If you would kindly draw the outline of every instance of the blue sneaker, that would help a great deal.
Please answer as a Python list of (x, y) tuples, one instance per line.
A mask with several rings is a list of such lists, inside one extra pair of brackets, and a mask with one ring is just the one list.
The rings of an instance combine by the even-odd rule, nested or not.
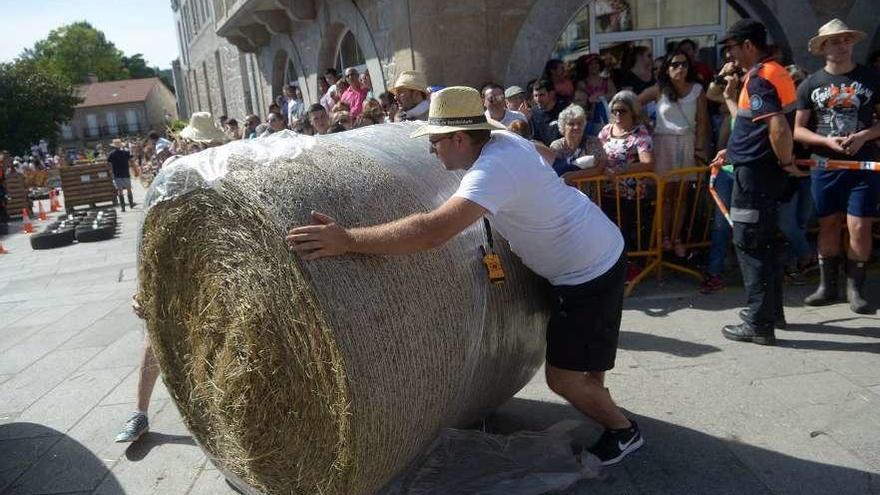
[(120, 443), (129, 442), (133, 442), (137, 440), (143, 435), (149, 431), (149, 425), (147, 415), (137, 411), (125, 424), (121, 432), (115, 437), (115, 442)]

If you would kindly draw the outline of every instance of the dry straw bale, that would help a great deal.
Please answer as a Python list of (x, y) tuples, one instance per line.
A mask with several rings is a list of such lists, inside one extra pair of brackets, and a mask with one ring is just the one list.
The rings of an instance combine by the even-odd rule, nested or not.
[(467, 425), (508, 399), (529, 380), (542, 361), (546, 310), (540, 282), (507, 250), (505, 242), (497, 242), (508, 278), (500, 287), (489, 285), (477, 248), (486, 238), (479, 223), (438, 249), (406, 256), (348, 256), (304, 262), (287, 251), (283, 238), (289, 225), (307, 223), (311, 209), (328, 213), (346, 226), (370, 225), (435, 208), (453, 193), (460, 176), (447, 172), (429, 152), (426, 139), (408, 140), (412, 126), (384, 125), (321, 138), (313, 148), (260, 163), (249, 158), (247, 146), (285, 146), (285, 140), (236, 143), (234, 153), (194, 155), (181, 160), (202, 167), (206, 160), (228, 160), (229, 173), (215, 184), (174, 195), (195, 177), (180, 166), (176, 176), (160, 180), (172, 198), (151, 206), (144, 225), (139, 271), (150, 337), (163, 371), (163, 378), (190, 431), (215, 463), (225, 472), (261, 493), (374, 493), (407, 466), (442, 427)]

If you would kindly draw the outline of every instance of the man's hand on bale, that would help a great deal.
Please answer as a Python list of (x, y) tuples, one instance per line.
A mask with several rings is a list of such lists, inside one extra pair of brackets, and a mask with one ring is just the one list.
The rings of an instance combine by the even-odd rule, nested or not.
[(304, 260), (312, 260), (324, 257), (341, 255), (347, 252), (351, 238), (346, 230), (335, 221), (332, 217), (318, 212), (311, 211), (312, 219), (314, 223), (311, 225), (292, 228), (288, 233), (286, 240), (290, 250), (300, 254)]

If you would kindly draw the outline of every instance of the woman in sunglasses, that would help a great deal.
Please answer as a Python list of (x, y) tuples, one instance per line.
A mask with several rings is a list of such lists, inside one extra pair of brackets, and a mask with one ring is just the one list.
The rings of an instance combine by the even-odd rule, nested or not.
[[(656, 100), (656, 121), (654, 130), (655, 172), (662, 177), (674, 169), (696, 166), (695, 155), (705, 163), (709, 132), (707, 100), (690, 57), (678, 48), (667, 56), (658, 74), (656, 85), (646, 90), (638, 97), (642, 105)], [(669, 187), (664, 199), (663, 218), (663, 250), (674, 250), (676, 256), (684, 257), (687, 253), (680, 237), (684, 208), (679, 208), (679, 215), (674, 215), (674, 198), (677, 188)]]

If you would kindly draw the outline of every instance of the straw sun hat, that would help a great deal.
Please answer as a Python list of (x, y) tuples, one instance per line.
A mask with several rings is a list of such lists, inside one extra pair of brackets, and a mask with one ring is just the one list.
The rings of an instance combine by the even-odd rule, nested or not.
[(502, 124), (486, 117), (479, 92), (473, 88), (461, 86), (454, 86), (443, 89), (432, 95), (427, 124), (411, 134), (412, 138), (430, 134), (443, 134), (460, 131), (479, 130), (506, 130)]
[(403, 71), (398, 77), (393, 86), (389, 91), (396, 95), (398, 89), (408, 89), (418, 91), (424, 94), (428, 93), (427, 83), (424, 74), (418, 71)]
[(216, 124), (211, 114), (207, 112), (194, 112), (191, 117), (189, 124), (178, 134), (181, 138), (190, 140), (195, 142), (204, 143), (215, 141), (226, 141), (225, 133)]
[(857, 43), (865, 39), (867, 34), (865, 32), (850, 29), (843, 21), (835, 18), (819, 28), (818, 35), (810, 39), (808, 46), (811, 54), (818, 55), (822, 55), (821, 48), (824, 41), (831, 37), (846, 34), (852, 35)]

